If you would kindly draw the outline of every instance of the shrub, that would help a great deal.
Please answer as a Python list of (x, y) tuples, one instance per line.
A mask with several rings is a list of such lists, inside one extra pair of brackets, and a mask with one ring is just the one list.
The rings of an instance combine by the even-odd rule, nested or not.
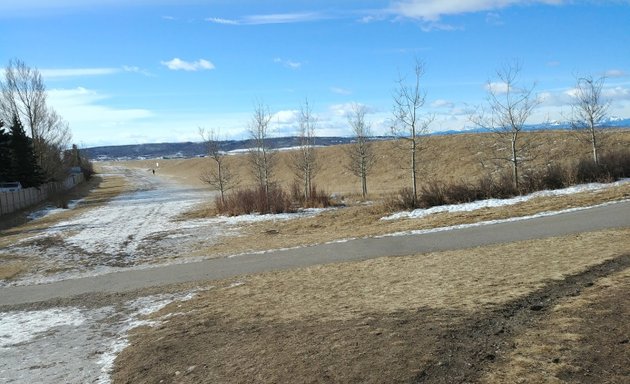
[(295, 205), (302, 208), (326, 208), (331, 206), (332, 204), (330, 196), (321, 189), (318, 190), (316, 185), (311, 186), (311, 192), (307, 200), (304, 196), (303, 190), (298, 182), (294, 182), (291, 188), (291, 198), (294, 204)]
[(440, 182), (435, 181), (431, 181), (420, 188), (420, 192), (418, 195), (417, 207), (422, 208), (427, 208), (441, 205), (445, 205), (447, 202), (444, 185)]
[(225, 201), (222, 201), (220, 196), (215, 197), (215, 209), (218, 214), (228, 215), (233, 216), (256, 213), (263, 214), (272, 214), (294, 212), (299, 208), (324, 208), (332, 205), (330, 198), (323, 190), (318, 190), (314, 187), (308, 200), (305, 199), (298, 185), (293, 185), (289, 194), (282, 188), (276, 184), (270, 185), (268, 193), (265, 193), (264, 187), (259, 187), (247, 189), (240, 189), (230, 193), (225, 196)]
[(291, 212), (295, 210), (292, 207), (291, 200), (286, 192), (276, 185), (271, 185), (267, 194), (264, 187), (259, 187), (247, 189), (239, 189), (225, 196), (224, 203), (218, 195), (215, 199), (215, 205), (217, 213), (234, 216), (238, 215), (256, 213), (264, 214), (269, 213), (276, 213)]
[(577, 184), (591, 182), (609, 182), (623, 178), (630, 177), (630, 150), (623, 150), (601, 154), (599, 166), (590, 157), (569, 165), (551, 164), (541, 169), (532, 169), (524, 171), (521, 176), (519, 191), (514, 188), (511, 172), (500, 173), (496, 179), (489, 175), (479, 178), (475, 184), (469, 184), (462, 182), (447, 184), (436, 181), (432, 181), (421, 187), (415, 205), (411, 188), (402, 188), (396, 195), (385, 202), (387, 209), (393, 210), (423, 208), (427, 208), (440, 205), (463, 203), (492, 198), (508, 198), (524, 193), (529, 193), (537, 191), (558, 189)]
[(609, 177), (615, 180), (630, 177), (630, 150), (620, 150), (616, 151), (603, 153), (600, 157), (600, 165), (604, 168), (606, 172)]

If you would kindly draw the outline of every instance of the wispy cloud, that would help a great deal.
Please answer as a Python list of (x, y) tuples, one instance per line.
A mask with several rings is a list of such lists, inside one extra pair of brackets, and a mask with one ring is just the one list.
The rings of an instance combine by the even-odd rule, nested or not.
[(618, 69), (611, 69), (604, 72), (604, 76), (610, 78), (619, 78), (629, 76), (628, 72)]
[(106, 67), (84, 68), (54, 68), (40, 69), (39, 71), (44, 79), (59, 79), (75, 77), (82, 77), (105, 76), (114, 75), (122, 73), (134, 73), (141, 74), (145, 76), (153, 76), (149, 72), (139, 67), (125, 65), (120, 67)]
[(229, 19), (218, 17), (211, 17), (204, 19), (207, 21), (212, 23), (228, 25), (255, 25), (278, 24), (287, 24), (309, 22), (317, 21), (329, 18), (326, 14), (317, 12), (306, 12), (302, 13), (287, 13), (269, 14), (249, 15), (236, 19)]
[(99, 76), (110, 75), (119, 73), (123, 72), (123, 68), (66, 68), (64, 69), (40, 69), (39, 71), (44, 78), (52, 79), (55, 78), (81, 77), (92, 76)]
[(333, 93), (341, 95), (348, 95), (352, 94), (352, 91), (348, 89), (340, 87), (331, 87), (330, 90)]
[(217, 24), (232, 25), (237, 25), (240, 23), (236, 20), (228, 19), (223, 18), (211, 17), (205, 19), (206, 21)]
[(303, 63), (292, 60), (285, 59), (279, 58), (275, 58), (273, 63), (276, 63), (288, 68), (296, 70), (302, 67)]
[(404, 18), (418, 19), (425, 21), (437, 21), (444, 16), (480, 12), (488, 12), (518, 5), (538, 4), (560, 5), (566, 2), (566, 0), (469, 0), (465, 1), (457, 0), (399, 0), (393, 2), (390, 8), (390, 12)]
[(442, 99), (437, 99), (431, 103), (431, 107), (436, 108), (454, 108), (455, 104), (451, 101), (446, 100)]
[(107, 105), (109, 96), (81, 87), (70, 89), (51, 89), (48, 91), (49, 101), (54, 108), (73, 126), (109, 127), (118, 126), (126, 126), (135, 121), (152, 117), (153, 113), (147, 109), (135, 108), (116, 108)]
[(200, 59), (196, 61), (189, 62), (178, 58), (173, 58), (172, 60), (166, 61), (161, 61), (161, 64), (165, 66), (171, 70), (195, 71), (204, 70), (210, 70), (215, 69), (214, 63), (204, 59)]

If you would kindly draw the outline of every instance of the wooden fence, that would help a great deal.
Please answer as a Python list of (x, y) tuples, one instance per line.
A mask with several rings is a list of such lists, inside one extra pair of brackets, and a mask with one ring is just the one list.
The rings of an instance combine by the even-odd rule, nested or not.
[(71, 174), (64, 182), (56, 182), (44, 184), (36, 188), (26, 188), (13, 192), (0, 192), (0, 216), (20, 210), (39, 203), (46, 200), (57, 193), (65, 191), (84, 181), (83, 174)]

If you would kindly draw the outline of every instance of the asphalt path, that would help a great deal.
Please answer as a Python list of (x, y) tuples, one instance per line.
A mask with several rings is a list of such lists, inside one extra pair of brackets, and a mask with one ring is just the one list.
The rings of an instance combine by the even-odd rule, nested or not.
[[(27, 304), (59, 298), (69, 298), (77, 295), (93, 293), (117, 293), (152, 287), (179, 283), (223, 279), (245, 274), (288, 269), (330, 263), (364, 260), (384, 256), (397, 256), (449, 250), (470, 248), (479, 246), (558, 236), (605, 229), (630, 226), (630, 201), (623, 201), (581, 210), (540, 217), (420, 234), (358, 239), (307, 247), (258, 253), (143, 269), (135, 269), (91, 277), (67, 280), (46, 284), (0, 288), (0, 305)], [(630, 239), (627, 245), (630, 251)]]

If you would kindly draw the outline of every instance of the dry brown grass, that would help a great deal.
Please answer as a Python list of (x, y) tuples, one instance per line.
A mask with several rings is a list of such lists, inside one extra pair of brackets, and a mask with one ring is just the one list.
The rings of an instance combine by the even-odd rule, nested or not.
[[(426, 138), (419, 162), (422, 166), (420, 178), (424, 182), (433, 180), (446, 181), (470, 181), (492, 170), (483, 168), (481, 160), (488, 160), (489, 146), (492, 141), (491, 134), (459, 134), (444, 136), (431, 136)], [(379, 198), (391, 194), (408, 185), (409, 173), (407, 166), (406, 152), (392, 141), (384, 141), (375, 143), (378, 161), (368, 179), (368, 188), (372, 198)], [(347, 159), (342, 145), (316, 149), (320, 169), (315, 179), (315, 184), (329, 193), (356, 198), (360, 193), (360, 181), (345, 168)], [(527, 132), (522, 138), (533, 141), (535, 147), (534, 160), (528, 165), (539, 166), (557, 162), (565, 162), (589, 155), (589, 148), (577, 140), (572, 132), (563, 131)], [(159, 162), (158, 174), (170, 176), (187, 184), (203, 185), (199, 178), (204, 169), (212, 166), (212, 160), (208, 158), (152, 160), (120, 162), (125, 166), (147, 169), (155, 168), (155, 162)], [(241, 182), (241, 186), (248, 187), (254, 184), (245, 155), (228, 156), (227, 163)], [(281, 151), (278, 155), (278, 166), (275, 173), (277, 181), (286, 188), (294, 182), (294, 174), (290, 167), (289, 152)], [(630, 130), (619, 130), (612, 136), (608, 148), (626, 148), (630, 143)]]
[(630, 290), (630, 268), (601, 279), (578, 295), (564, 299), (553, 308), (548, 316), (518, 337), (514, 341), (519, 347), (510, 353), (490, 372), (483, 377), (481, 382), (488, 383), (507, 382), (542, 383), (586, 382), (627, 383), (630, 376), (630, 356), (628, 349), (630, 334), (630, 301), (628, 297)]
[[(480, 331), (495, 333), (496, 329), (479, 330), (474, 324), (479, 318), (509, 319), (510, 304), (564, 278), (625, 254), (629, 248), (630, 229), (619, 229), (461, 250), (403, 257), (387, 257), (360, 262), (333, 264), (279, 272), (272, 272), (212, 283), (212, 287), (189, 302), (171, 305), (157, 315), (171, 315), (160, 327), (137, 329), (131, 339), (131, 345), (117, 358), (114, 378), (115, 382), (176, 382), (187, 383), (218, 382), (409, 382), (421, 376), (427, 366), (439, 366), (451, 358), (447, 353), (451, 335), (459, 335), (461, 342), (488, 351), (485, 338), (468, 333)], [(499, 349), (497, 360), (514, 362), (520, 358), (535, 360), (538, 352), (530, 350), (526, 341), (533, 337), (532, 344), (545, 343), (544, 334), (537, 337), (537, 327), (552, 333), (557, 323), (543, 319), (530, 328), (516, 328), (498, 337), (507, 345), (515, 345), (514, 354)], [(487, 382), (516, 382), (518, 369), (477, 364), (472, 374), (484, 373)], [(618, 288), (628, 292), (627, 277), (621, 282), (613, 277), (610, 281), (602, 280), (602, 286), (626, 284)], [(448, 382), (447, 378), (429, 377), (427, 382)], [(462, 356), (469, 361), (478, 361), (478, 356)], [(544, 374), (534, 372), (532, 377), (544, 379)], [(580, 346), (588, 345), (588, 340), (580, 340)], [(525, 308), (524, 314), (537, 314)]]
[(239, 235), (235, 238), (224, 238), (221, 243), (194, 252), (190, 256), (213, 256), (317, 244), (349, 238), (376, 236), (405, 231), (427, 229), (532, 215), (542, 212), (555, 211), (584, 206), (588, 206), (630, 198), (630, 183), (618, 187), (596, 192), (588, 192), (571, 195), (533, 199), (527, 202), (500, 208), (486, 208), (471, 212), (441, 213), (430, 215), (423, 218), (388, 221), (381, 220), (388, 212), (384, 206), (378, 204), (371, 206), (356, 206), (324, 212), (317, 216), (286, 221), (269, 221), (241, 226)]

